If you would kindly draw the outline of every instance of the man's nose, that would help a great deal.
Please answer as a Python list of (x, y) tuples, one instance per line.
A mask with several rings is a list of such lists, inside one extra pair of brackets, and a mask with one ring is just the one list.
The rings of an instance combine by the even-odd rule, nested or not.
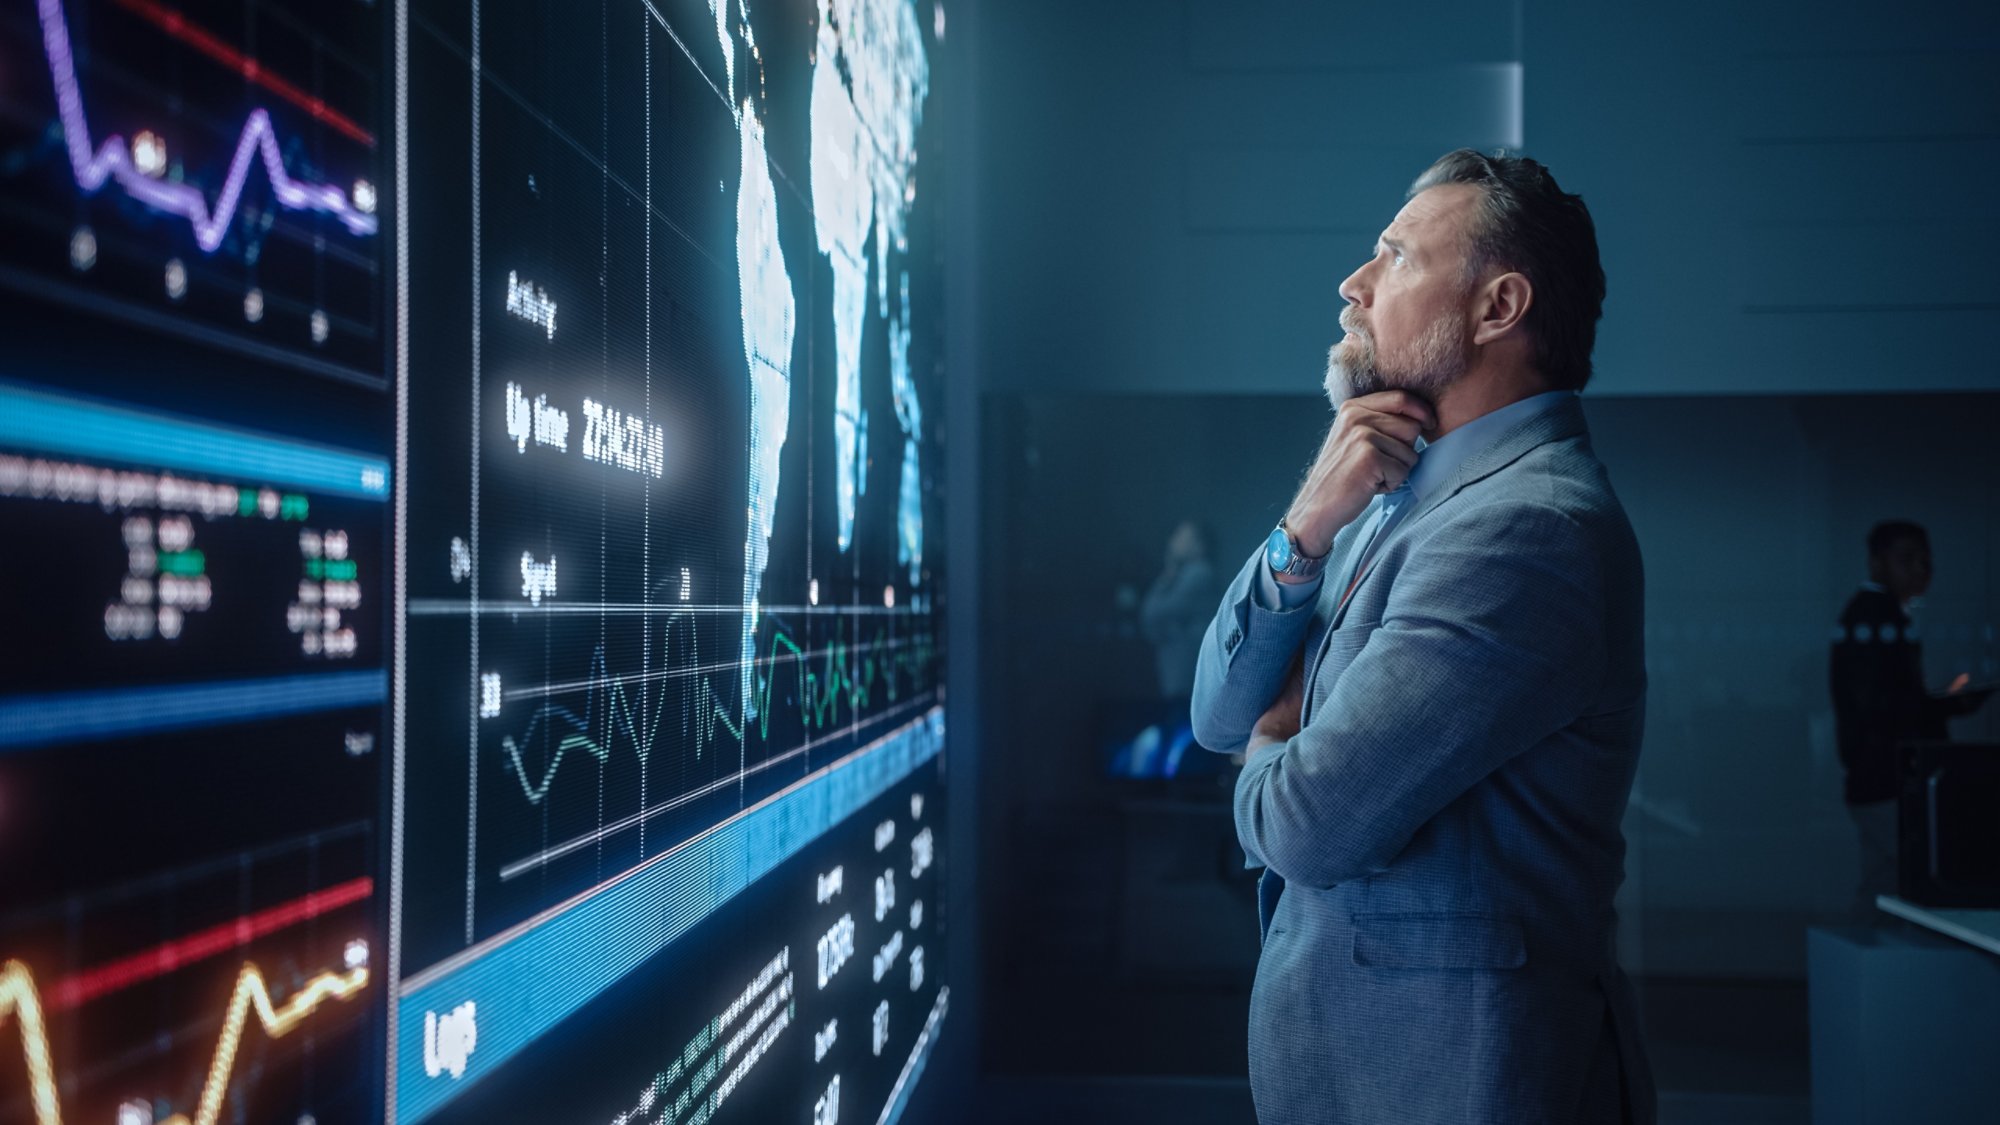
[(1365, 276), (1369, 267), (1365, 264), (1348, 276), (1338, 287), (1338, 294), (1350, 304), (1362, 307), (1367, 307), (1372, 296), (1372, 288), (1367, 284)]

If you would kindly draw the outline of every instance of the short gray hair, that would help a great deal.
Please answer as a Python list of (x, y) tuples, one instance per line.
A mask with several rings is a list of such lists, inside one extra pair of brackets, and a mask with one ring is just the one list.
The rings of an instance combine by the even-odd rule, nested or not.
[(1592, 217), (1580, 196), (1564, 192), (1546, 167), (1537, 161), (1500, 150), (1490, 157), (1466, 147), (1441, 156), (1411, 184), (1409, 197), (1442, 184), (1465, 183), (1480, 189), (1481, 202), (1475, 227), (1469, 233), (1468, 282), (1491, 269), (1519, 272), (1528, 279), (1534, 295), (1523, 324), (1533, 343), (1536, 369), (1557, 388), (1581, 389), (1591, 377), (1595, 333), (1606, 289)]

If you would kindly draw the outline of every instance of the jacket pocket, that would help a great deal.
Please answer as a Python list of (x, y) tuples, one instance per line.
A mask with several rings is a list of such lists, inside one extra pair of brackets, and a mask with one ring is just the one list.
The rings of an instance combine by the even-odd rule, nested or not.
[(1382, 969), (1515, 969), (1525, 965), (1527, 957), (1524, 934), (1519, 924), (1504, 918), (1467, 914), (1376, 914), (1355, 916), (1351, 958), (1357, 966)]

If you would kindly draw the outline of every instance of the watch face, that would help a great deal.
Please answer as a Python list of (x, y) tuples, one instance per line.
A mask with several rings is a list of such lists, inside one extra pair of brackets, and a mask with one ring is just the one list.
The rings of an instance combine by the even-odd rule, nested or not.
[(1274, 528), (1267, 542), (1266, 555), (1268, 565), (1275, 570), (1284, 570), (1293, 559), (1293, 551), (1289, 537), (1283, 528)]

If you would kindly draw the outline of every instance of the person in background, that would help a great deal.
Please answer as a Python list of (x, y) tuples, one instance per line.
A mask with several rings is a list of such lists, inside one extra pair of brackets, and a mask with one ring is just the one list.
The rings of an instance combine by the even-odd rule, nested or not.
[(1897, 746), (1904, 741), (1946, 739), (1947, 719), (1976, 711), (1990, 692), (1965, 690), (1968, 676), (1958, 675), (1944, 692), (1933, 694), (1924, 685), (1920, 645), (1908, 608), (1930, 588), (1933, 556), (1925, 528), (1911, 521), (1893, 520), (1877, 524), (1868, 535), (1869, 578), (1845, 605), (1832, 647), (1829, 673), (1839, 755), (1845, 771), (1844, 800), (1857, 832), (1859, 877), (1854, 906), (1856, 921), (1874, 920), (1876, 895), (1894, 893), (1896, 882)]
[(1194, 521), (1183, 521), (1173, 530), (1166, 545), (1164, 567), (1142, 598), (1139, 615), (1142, 634), (1155, 651), (1158, 690), (1162, 699), (1185, 698), (1191, 693), (1197, 654), (1214, 605), (1217, 588), (1213, 566), (1209, 562), (1207, 537)]

